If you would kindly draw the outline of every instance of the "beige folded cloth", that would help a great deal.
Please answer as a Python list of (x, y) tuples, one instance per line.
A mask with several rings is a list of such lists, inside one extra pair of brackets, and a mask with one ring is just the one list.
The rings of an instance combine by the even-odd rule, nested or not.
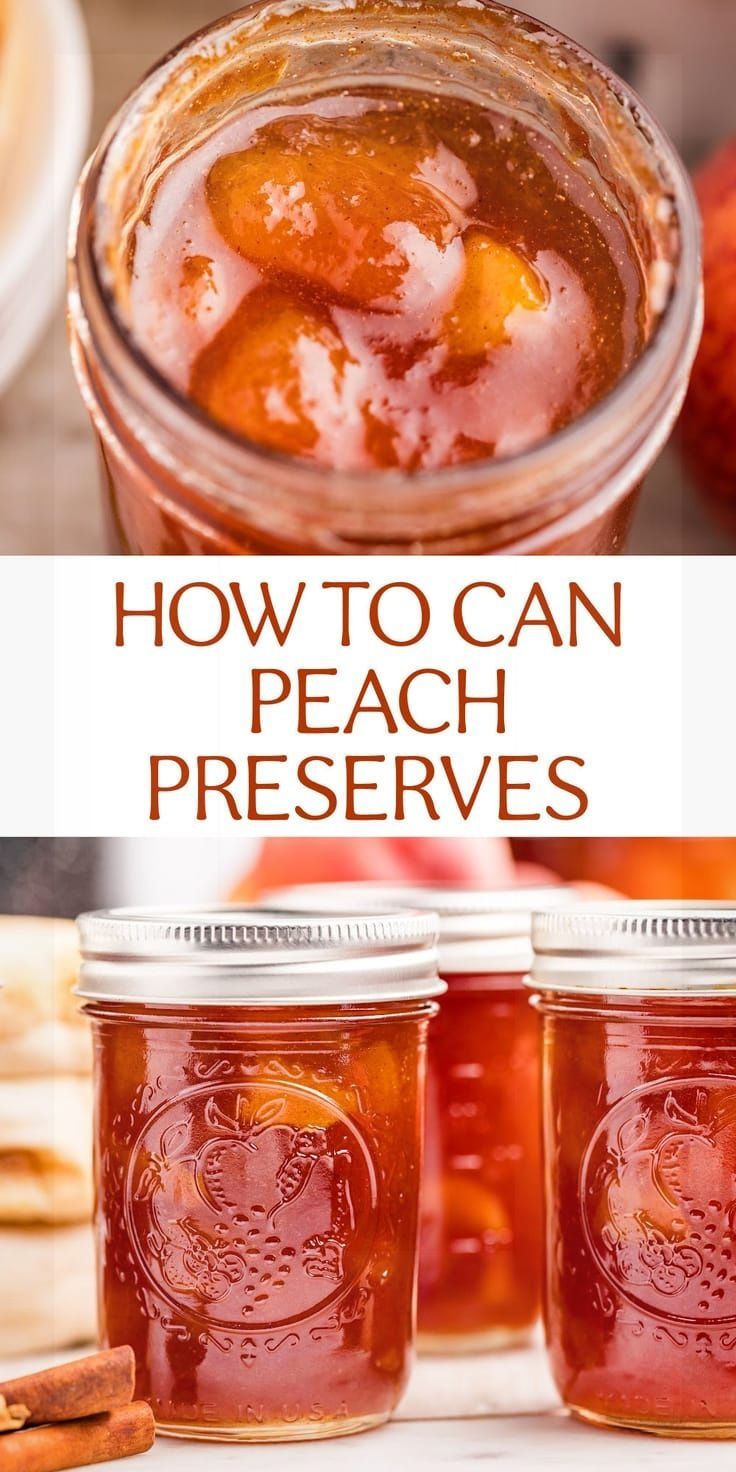
[(93, 1238), (91, 1225), (68, 1227), (0, 1228), (0, 1292), (2, 1296), (0, 1315), (0, 1355), (19, 1355), (40, 1353), (88, 1342), (96, 1336), (96, 1301)]
[[(27, 1076), (42, 1076), (52, 1072), (66, 1074), (88, 1074), (91, 1069), (91, 1037), (85, 1025), (47, 1022), (9, 1039), (0, 1038), (0, 1079)], [(2, 993), (0, 993), (0, 1027), (2, 1024)]]
[(49, 1075), (45, 1078), (0, 1080), (0, 1223), (54, 1223), (87, 1221), (91, 1215), (93, 1195), (92, 1178), (92, 1081), (83, 1077)]
[(91, 1067), (91, 1048), (89, 1028), (73, 993), (78, 977), (79, 962), (75, 927), (70, 921), (31, 917), (0, 917), (0, 1077), (57, 1072), (89, 1072)]

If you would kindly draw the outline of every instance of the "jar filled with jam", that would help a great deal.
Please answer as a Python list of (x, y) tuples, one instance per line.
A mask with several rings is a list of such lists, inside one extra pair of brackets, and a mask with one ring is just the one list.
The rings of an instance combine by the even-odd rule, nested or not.
[(541, 915), (534, 922), (535, 958), (531, 978), (543, 1019), (543, 1097), (546, 1206), (546, 1328), (553, 1372), (564, 1403), (584, 1420), (671, 1436), (723, 1438), (736, 1436), (736, 907), (712, 903), (612, 907)]
[(569, 890), (525, 887), (495, 891), (431, 884), (346, 886), (307, 886), (273, 897), (273, 903), (308, 905), (402, 904), (439, 914), (439, 969), (447, 988), (429, 1034), (427, 1108), (421, 1218), (419, 1284), (419, 1348), (426, 1352), (450, 1353), (500, 1348), (527, 1341), (541, 1313), (542, 1204), (538, 1021), (523, 982), (531, 961), (530, 933), (532, 909), (569, 902)]
[(599, 63), (547, 26), (489, 0), (337, 0), (317, 5), (259, 0), (185, 43), (147, 76), (107, 129), (80, 185), (72, 230), (70, 309), (74, 362), (99, 441), (112, 533), (118, 548), (143, 553), (613, 552), (621, 549), (638, 486), (673, 426), (701, 329), (697, 217), (686, 175), (671, 146), (635, 96)]
[(137, 1363), (136, 1395), (151, 1402), (159, 1430), (176, 1436), (238, 1441), (268, 1441), (331, 1437), (366, 1430), (388, 1419), (406, 1386), (413, 1346), (426, 1027), (438, 992), (434, 917), (422, 914), (292, 915), (218, 909), (192, 914), (115, 911), (81, 917), (83, 963), (80, 990), (93, 1028), (95, 1052), (97, 1235), (101, 1338), (106, 1345), (132, 1345)]

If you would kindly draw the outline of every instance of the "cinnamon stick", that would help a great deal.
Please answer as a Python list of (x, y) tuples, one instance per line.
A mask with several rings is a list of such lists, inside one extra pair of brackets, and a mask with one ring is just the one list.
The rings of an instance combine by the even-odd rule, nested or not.
[(65, 1472), (103, 1462), (130, 1457), (146, 1452), (153, 1446), (155, 1435), (154, 1415), (146, 1402), (137, 1402), (120, 1409), (95, 1417), (20, 1431), (0, 1440), (0, 1472)]
[(30, 1412), (27, 1406), (20, 1404), (7, 1404), (4, 1398), (0, 1393), (0, 1434), (18, 1430), (24, 1426), (29, 1418)]
[(100, 1414), (129, 1404), (133, 1399), (135, 1379), (135, 1360), (131, 1347), (123, 1346), (0, 1384), (0, 1402), (29, 1408), (23, 1424), (36, 1425), (68, 1421)]

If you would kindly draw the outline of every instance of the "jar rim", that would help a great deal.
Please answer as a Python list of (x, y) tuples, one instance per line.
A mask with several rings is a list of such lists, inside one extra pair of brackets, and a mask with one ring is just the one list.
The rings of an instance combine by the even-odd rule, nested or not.
[(526, 982), (537, 991), (574, 994), (608, 995), (620, 993), (667, 996), (736, 994), (736, 904), (720, 901), (663, 901), (598, 905), (571, 906), (564, 910), (536, 912), (532, 924), (533, 963)]
[[(70, 313), (82, 341), (91, 341), (86, 307), (100, 309), (95, 345), (113, 381), (180, 444), (187, 425), (201, 441), (200, 463), (226, 477), (233, 507), (246, 509), (250, 478), (266, 471), (275, 501), (270, 513), (274, 520), (297, 497), (301, 505), (351, 517), (358, 505), (369, 523), (377, 514), (416, 528), (416, 519), (452, 509), (453, 524), (472, 526), (505, 518), (511, 499), (528, 483), (535, 507), (542, 509), (545, 488), (554, 487), (553, 500), (569, 489), (571, 475), (600, 474), (602, 456), (616, 459), (624, 423), (642, 462), (641, 477), (667, 437), (683, 397), (687, 373), (678, 393), (671, 369), (688, 368), (695, 354), (702, 324), (699, 221), (692, 184), (676, 149), (634, 90), (592, 54), (550, 25), (494, 0), (475, 0), (476, 9), (509, 16), (517, 25), (530, 24), (600, 79), (627, 115), (643, 145), (656, 156), (663, 181), (661, 202), (673, 211), (679, 247), (669, 297), (641, 354), (612, 389), (578, 418), (522, 452), (412, 472), (396, 469), (338, 470), (261, 445), (212, 419), (152, 363), (116, 310), (111, 291), (103, 280), (93, 243), (98, 188), (113, 145), (131, 124), (131, 118), (170, 68), (197, 45), (247, 21), (259, 6), (252, 4), (191, 35), (153, 67), (112, 118), (80, 182), (70, 233)], [(608, 487), (600, 493), (601, 508), (620, 499), (621, 465), (612, 463)], [(196, 468), (178, 476), (185, 489), (198, 487)], [(330, 0), (329, 7), (360, 13), (353, 0)], [(518, 542), (519, 550), (532, 550), (536, 526)], [(576, 505), (560, 521), (572, 529), (581, 509)], [(389, 0), (396, 10), (416, 8), (414, 0)], [(286, 9), (275, 0), (262, 0), (261, 8)], [(316, 7), (298, 0), (289, 13)]]
[(82, 960), (77, 995), (85, 999), (165, 1004), (232, 1006), (327, 1004), (334, 1001), (409, 1000), (438, 996), (444, 989), (437, 976), (436, 916), (409, 909), (362, 913), (359, 908), (344, 914), (275, 911), (266, 906), (215, 905), (195, 910), (153, 907), (102, 910), (81, 915), (77, 920)]
[(403, 906), (435, 914), (438, 925), (439, 968), (442, 974), (468, 975), (489, 969), (495, 972), (524, 973), (531, 964), (531, 933), (533, 913), (542, 907), (554, 908), (575, 902), (578, 897), (573, 887), (564, 884), (524, 885), (494, 888), (457, 883), (368, 880), (329, 882), (293, 886), (270, 892), (265, 897), (268, 904), (277, 908), (335, 906), (343, 912), (358, 900), (361, 906), (369, 902), (377, 907)]

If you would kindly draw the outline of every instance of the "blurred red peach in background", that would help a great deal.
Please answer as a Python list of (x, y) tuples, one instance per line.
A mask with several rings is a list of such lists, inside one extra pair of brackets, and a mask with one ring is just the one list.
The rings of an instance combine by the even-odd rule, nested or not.
[(361, 880), (452, 883), (500, 888), (519, 883), (549, 883), (555, 876), (537, 861), (516, 863), (510, 844), (502, 839), (374, 838), (358, 840), (354, 838), (291, 838), (266, 840), (262, 845), (253, 868), (238, 884), (232, 898), (249, 901), (267, 891), (298, 883)]
[[(451, 884), (497, 889), (517, 885), (557, 883), (560, 873), (541, 856), (515, 856), (511, 844), (503, 839), (378, 838), (289, 839), (264, 840), (251, 869), (240, 879), (230, 898), (249, 903), (265, 893), (295, 884), (348, 881), (367, 881)], [(612, 890), (581, 870), (580, 874), (565, 873), (564, 878), (574, 877), (584, 881), (575, 887), (590, 900), (609, 896)]]
[(263, 842), (251, 869), (238, 882), (231, 898), (249, 902), (268, 891), (301, 883), (361, 880), (450, 883), (499, 888), (511, 885), (572, 881), (590, 900), (615, 892), (641, 899), (711, 899), (736, 900), (736, 838), (564, 838), (504, 841), (500, 839), (377, 838), (373, 839), (335, 838), (274, 839)]
[(683, 450), (693, 475), (726, 528), (736, 537), (736, 139), (725, 144), (696, 175), (696, 189), (703, 219), (704, 250), (705, 320), (703, 338), (696, 361), (681, 422)]

